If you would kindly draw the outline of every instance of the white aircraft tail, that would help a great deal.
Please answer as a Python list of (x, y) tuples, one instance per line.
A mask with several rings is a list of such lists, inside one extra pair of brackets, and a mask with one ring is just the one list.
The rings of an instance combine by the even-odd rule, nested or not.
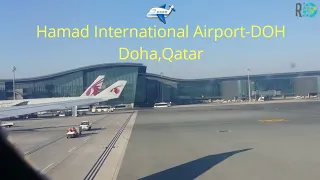
[(170, 13), (172, 11), (176, 12), (174, 11), (176, 11), (174, 7), (174, 5), (170, 5), (169, 8)]
[(106, 76), (103, 75), (99, 75), (101, 76), (98, 76), (96, 80), (88, 87), (80, 97), (92, 96), (96, 96), (99, 92), (99, 91), (101, 88), (104, 81), (104, 77)]
[(104, 90), (95, 97), (110, 99), (114, 99), (119, 98), (119, 97), (121, 94), (126, 85), (127, 81), (123, 80), (120, 80), (116, 82)]

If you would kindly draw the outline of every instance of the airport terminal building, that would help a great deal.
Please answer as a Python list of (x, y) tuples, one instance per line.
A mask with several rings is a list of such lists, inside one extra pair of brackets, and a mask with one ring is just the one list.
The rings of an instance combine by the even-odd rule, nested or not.
[[(58, 97), (65, 97), (80, 96), (87, 87), (95, 80), (98, 75), (105, 75), (105, 80), (102, 88), (107, 87), (118, 80), (128, 80), (127, 84), (120, 98), (111, 101), (109, 104), (129, 104), (134, 103), (135, 106), (152, 106), (156, 102), (164, 101), (179, 104), (184, 104), (195, 103), (207, 100), (213, 100), (220, 99), (231, 100), (235, 98), (248, 98), (249, 88), (253, 99), (262, 96), (280, 96), (284, 97), (291, 96), (306, 96), (311, 93), (316, 93), (320, 92), (320, 71), (314, 71), (274, 74), (250, 75), (250, 89), (248, 85), (248, 76), (242, 76), (215, 78), (197, 79), (180, 79), (164, 76), (157, 74), (146, 73), (147, 67), (142, 64), (136, 63), (110, 63), (108, 64), (101, 64), (84, 67), (44, 76), (32, 78), (16, 79), (15, 84), (16, 94), (19, 99)], [(13, 79), (0, 79), (0, 100), (12, 99), (13, 95)]]

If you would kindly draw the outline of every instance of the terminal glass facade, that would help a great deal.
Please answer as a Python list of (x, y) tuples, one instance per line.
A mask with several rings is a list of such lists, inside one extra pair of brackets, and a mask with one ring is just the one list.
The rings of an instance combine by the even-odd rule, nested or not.
[[(164, 78), (159, 77), (155, 77), (147, 73), (146, 80), (143, 79), (140, 81), (144, 83), (138, 83), (138, 90), (142, 92), (137, 92), (141, 98), (139, 105), (144, 101), (150, 105), (155, 103), (164, 101), (167, 102), (171, 102), (179, 104), (185, 104), (198, 102), (202, 100), (209, 99), (217, 99), (221, 97), (220, 86), (220, 82), (215, 80), (195, 81), (186, 81)], [(142, 84), (145, 84), (145, 88)], [(138, 96), (138, 94), (135, 95)]]
[(147, 83), (146, 74), (144, 73), (140, 73), (142, 74), (138, 74), (137, 82), (136, 87), (135, 100), (135, 104), (142, 105), (142, 106), (147, 104), (147, 91), (148, 93), (146, 86), (147, 88)]
[(5, 99), (6, 96), (4, 95), (6, 94), (5, 87), (5, 83), (4, 82), (0, 82), (0, 99)]
[(119, 80), (126, 80), (127, 82), (126, 86), (122, 93), (118, 99), (109, 101), (108, 103), (115, 104), (119, 104), (123, 103), (125, 104), (134, 103), (135, 99), (136, 89), (137, 80), (138, 76), (138, 67), (113, 67), (111, 68), (98, 70), (87, 72), (85, 73), (86, 81), (85, 79), (86, 85), (84, 89), (85, 89), (100, 75), (105, 75), (105, 80), (103, 85), (103, 89), (110, 86), (111, 85), (115, 82)]
[[(81, 70), (60, 75), (52, 76), (53, 77), (40, 78), (36, 80), (16, 80), (15, 86), (17, 95), (19, 92), (24, 99), (37, 98), (62, 97), (73, 97), (80, 96), (90, 85), (99, 75), (105, 75), (105, 80), (102, 87), (102, 90), (116, 82), (118, 80), (126, 80), (127, 82), (126, 86), (121, 95), (118, 99), (114, 100), (108, 101), (109, 104), (127, 104), (134, 103), (135, 99), (137, 79), (138, 77), (139, 68), (144, 68), (139, 66), (109, 66), (105, 67), (100, 67)], [(13, 93), (13, 88), (12, 81), (2, 82), (0, 80), (0, 99), (12, 99)]]
[(178, 85), (178, 98), (181, 99), (195, 99), (212, 98), (216, 98), (221, 96), (220, 89), (220, 85), (218, 81), (213, 81), (207, 80), (209, 81), (202, 81), (196, 82), (198, 81), (188, 82), (179, 82)]
[[(163, 101), (168, 102), (170, 101), (175, 104), (183, 104), (203, 102), (203, 101), (220, 99), (229, 100), (236, 98), (248, 98), (249, 91), (247, 76), (193, 80), (178, 79), (161, 76), (156, 74), (146, 73), (146, 67), (141, 64), (133, 63), (116, 63), (112, 64), (105, 64), (86, 67), (37, 78), (21, 79), (16, 79), (16, 97), (25, 99), (34, 98), (63, 97), (71, 97), (80, 96), (91, 83), (100, 75), (105, 75), (105, 80), (102, 89), (104, 89), (118, 80), (126, 80), (127, 84), (120, 98), (106, 102), (109, 104), (128, 104), (133, 103), (137, 106), (153, 106), (155, 103)], [(320, 71), (312, 72), (288, 73), (279, 74), (257, 75), (250, 76), (250, 85), (251, 95), (259, 96), (262, 95), (299, 96), (305, 96), (311, 93), (318, 93), (320, 89)], [(12, 99), (13, 95), (13, 85), (12, 80), (0, 80), (0, 100)]]
[(22, 89), (23, 91), (23, 97), (27, 99), (30, 98), (37, 98), (58, 97), (71, 97), (78, 96), (82, 94), (83, 84), (83, 77), (82, 72), (76, 72), (65, 75), (37, 81), (29, 82), (17, 82), (16, 84), (16, 88), (18, 89)]
[(254, 84), (254, 89), (258, 92), (278, 91), (278, 94), (276, 95), (294, 95), (294, 79), (292, 78), (270, 78), (266, 77), (268, 78), (261, 78), (253, 80)]

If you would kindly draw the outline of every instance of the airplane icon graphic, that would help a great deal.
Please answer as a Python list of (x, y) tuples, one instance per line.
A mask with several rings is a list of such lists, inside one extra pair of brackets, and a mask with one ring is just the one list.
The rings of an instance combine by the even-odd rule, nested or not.
[(150, 18), (158, 18), (162, 23), (166, 24), (166, 22), (165, 18), (169, 17), (169, 16), (173, 10), (174, 12), (176, 11), (173, 5), (169, 6), (169, 9), (165, 9), (166, 5), (165, 3), (164, 5), (157, 7), (151, 8), (147, 14), (147, 17)]

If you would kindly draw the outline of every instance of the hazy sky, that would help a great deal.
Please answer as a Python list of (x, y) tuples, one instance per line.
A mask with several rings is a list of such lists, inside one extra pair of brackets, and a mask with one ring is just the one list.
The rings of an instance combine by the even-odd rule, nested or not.
[[(163, 72), (167, 76), (182, 78), (195, 78), (225, 76), (242, 75), (246, 73), (245, 69), (251, 68), (253, 74), (312, 70), (320, 70), (319, 56), (320, 52), (320, 12), (314, 18), (299, 18), (295, 16), (295, 5), (297, 1), (287, 0), (250, 1), (246, 0), (242, 1), (230, 0), (226, 1), (206, 0), (173, 0), (169, 1), (149, 0), (117, 0), (113, 1), (107, 0), (56, 0), (52, 1), (40, 0), (11, 0), (2, 2), (0, 9), (1, 26), (0, 31), (1, 51), (0, 78), (10, 78), (12, 65), (17, 66), (17, 77), (30, 77), (43, 75), (94, 64), (121, 62), (136, 62), (146, 64), (148, 72), (157, 73)], [(243, 26), (249, 28), (253, 25), (273, 25), (285, 26), (286, 33), (284, 38), (278, 38), (266, 39), (262, 38), (253, 39), (249, 37), (245, 39), (238, 38), (222, 39), (215, 42), (211, 39), (194, 38), (182, 39), (113, 39), (102, 38), (98, 39), (93, 38), (87, 39), (54, 39), (36, 38), (37, 25), (52, 27), (81, 28), (88, 24), (92, 26), (97, 25), (101, 27), (141, 28), (150, 26), (165, 27), (184, 27), (187, 23), (190, 27), (190, 37), (197, 25), (212, 27), (234, 28)], [(118, 47), (137, 48), (141, 47), (160, 50), (167, 47), (178, 49), (200, 49), (205, 50), (200, 61), (175, 61), (171, 63), (165, 61), (127, 60), (123, 61), (119, 60)], [(159, 6), (163, 4), (174, 4), (176, 10), (167, 20), (167, 25), (162, 24), (159, 20), (146, 18), (146, 14), (151, 7)], [(290, 68), (290, 63), (296, 63), (296, 68)], [(320, 0), (315, 1), (320, 8)]]

